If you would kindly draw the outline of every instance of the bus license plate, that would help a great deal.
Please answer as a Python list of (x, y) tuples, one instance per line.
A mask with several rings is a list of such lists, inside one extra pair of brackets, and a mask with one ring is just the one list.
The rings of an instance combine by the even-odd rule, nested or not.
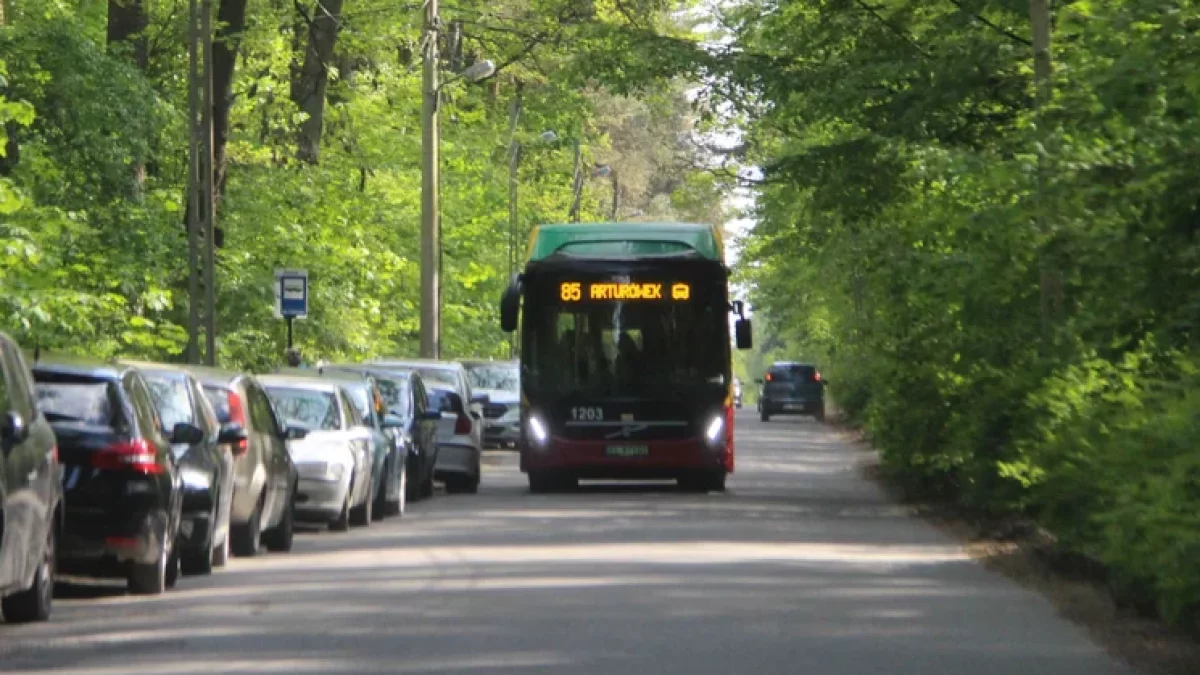
[(606, 446), (605, 455), (612, 457), (644, 457), (649, 455), (649, 447), (645, 445), (620, 445), (618, 446)]

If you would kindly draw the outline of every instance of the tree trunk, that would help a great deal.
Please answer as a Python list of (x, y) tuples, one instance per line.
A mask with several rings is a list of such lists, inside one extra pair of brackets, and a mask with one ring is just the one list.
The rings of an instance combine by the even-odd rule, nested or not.
[[(144, 72), (148, 65), (148, 45), (145, 31), (149, 23), (141, 0), (108, 0), (108, 12), (106, 33), (107, 43), (111, 48), (117, 45), (127, 45), (130, 50), (128, 56), (139, 70)], [(144, 193), (146, 177), (145, 158), (134, 158), (131, 167), (131, 180), (132, 196), (139, 201)]]
[(343, 0), (319, 0), (314, 7), (313, 15), (306, 20), (308, 37), (303, 62), (293, 81), (291, 95), (293, 101), (306, 116), (299, 129), (297, 148), (297, 158), (309, 164), (318, 164), (323, 124), (325, 97), (328, 83), (327, 69), (333, 63), (332, 58), (337, 37)]
[(108, 0), (107, 42), (110, 47), (117, 44), (126, 43), (132, 48), (131, 57), (134, 63), (139, 69), (144, 71), (148, 64), (148, 48), (145, 31), (148, 26), (148, 19), (141, 0)]
[(214, 214), (225, 191), (227, 162), (226, 151), (229, 135), (231, 110), (234, 100), (232, 85), (240, 43), (245, 27), (247, 0), (220, 0), (217, 12), (218, 24), (213, 45), (213, 109), (212, 113), (214, 145), (213, 159), (215, 190)]

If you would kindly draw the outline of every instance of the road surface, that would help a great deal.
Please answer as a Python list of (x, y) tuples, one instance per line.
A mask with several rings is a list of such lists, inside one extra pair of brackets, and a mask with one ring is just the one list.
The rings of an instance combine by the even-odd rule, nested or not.
[(136, 598), (108, 589), (71, 588), (47, 625), (0, 626), (0, 671), (130, 675), (145, 673), (444, 673), (699, 674), (1110, 675), (1131, 673), (1090, 642), (1082, 630), (1057, 617), (1048, 602), (973, 563), (952, 541), (888, 501), (852, 468), (863, 456), (831, 431), (807, 419), (778, 418), (764, 425), (747, 409), (737, 417), (738, 465), (726, 494), (688, 495), (666, 488), (584, 488), (574, 494), (530, 495), (511, 452), (490, 456), (479, 495), (445, 496), (411, 506), (407, 516), (343, 534), (323, 532), (301, 536), (293, 553), (236, 560), (209, 578), (184, 578), (178, 590), (157, 598)]

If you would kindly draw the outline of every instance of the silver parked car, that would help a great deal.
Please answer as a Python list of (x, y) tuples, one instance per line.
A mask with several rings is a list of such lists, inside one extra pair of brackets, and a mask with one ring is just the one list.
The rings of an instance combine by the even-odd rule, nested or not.
[(463, 361), (474, 395), (487, 397), (482, 407), (483, 417), (483, 439), (486, 447), (516, 448), (520, 435), (520, 374), (518, 361), (478, 361)]
[(482, 408), (487, 399), (484, 394), (474, 394), (464, 366), (457, 362), (417, 359), (384, 359), (372, 362), (375, 366), (413, 370), (419, 373), (426, 388), (428, 403), (431, 409), (440, 411), (441, 415), (437, 430), (438, 448), (435, 477), (445, 483), (447, 491), (453, 493), (476, 493), (481, 477), (483, 419)]
[(234, 459), (232, 499), (229, 508), (230, 534), (227, 546), (214, 552), (214, 565), (222, 565), (229, 554), (229, 544), (234, 554), (240, 556), (257, 556), (263, 543), (272, 551), (282, 552), (290, 550), (293, 535), (294, 505), (297, 488), (297, 473), (287, 449), (287, 442), (303, 437), (305, 431), (297, 427), (288, 427), (277, 416), (269, 398), (258, 379), (248, 374), (206, 367), (189, 366), (188, 370), (199, 380), (220, 424), (226, 447)]
[(288, 442), (288, 449), (299, 475), (296, 509), (297, 520), (329, 523), (332, 530), (343, 531), (352, 523), (363, 527), (371, 522), (372, 471), (373, 462), (370, 434), (349, 395), (341, 384), (335, 381), (283, 375), (258, 376), (280, 417), (290, 426), (298, 426), (309, 430), (304, 438)]

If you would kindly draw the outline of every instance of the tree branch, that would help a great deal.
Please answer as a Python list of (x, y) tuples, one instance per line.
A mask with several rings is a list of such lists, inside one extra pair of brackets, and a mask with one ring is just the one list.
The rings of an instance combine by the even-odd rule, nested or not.
[[(997, 33), (1006, 37), (1024, 46), (1028, 47), (1032, 47), (1032, 42), (1014, 33), (1010, 30), (1002, 27), (983, 16), (982, 13), (974, 13), (972, 17)], [(957, 7), (960, 11), (970, 14), (969, 10), (966, 9), (960, 0), (949, 0), (949, 2)]]

